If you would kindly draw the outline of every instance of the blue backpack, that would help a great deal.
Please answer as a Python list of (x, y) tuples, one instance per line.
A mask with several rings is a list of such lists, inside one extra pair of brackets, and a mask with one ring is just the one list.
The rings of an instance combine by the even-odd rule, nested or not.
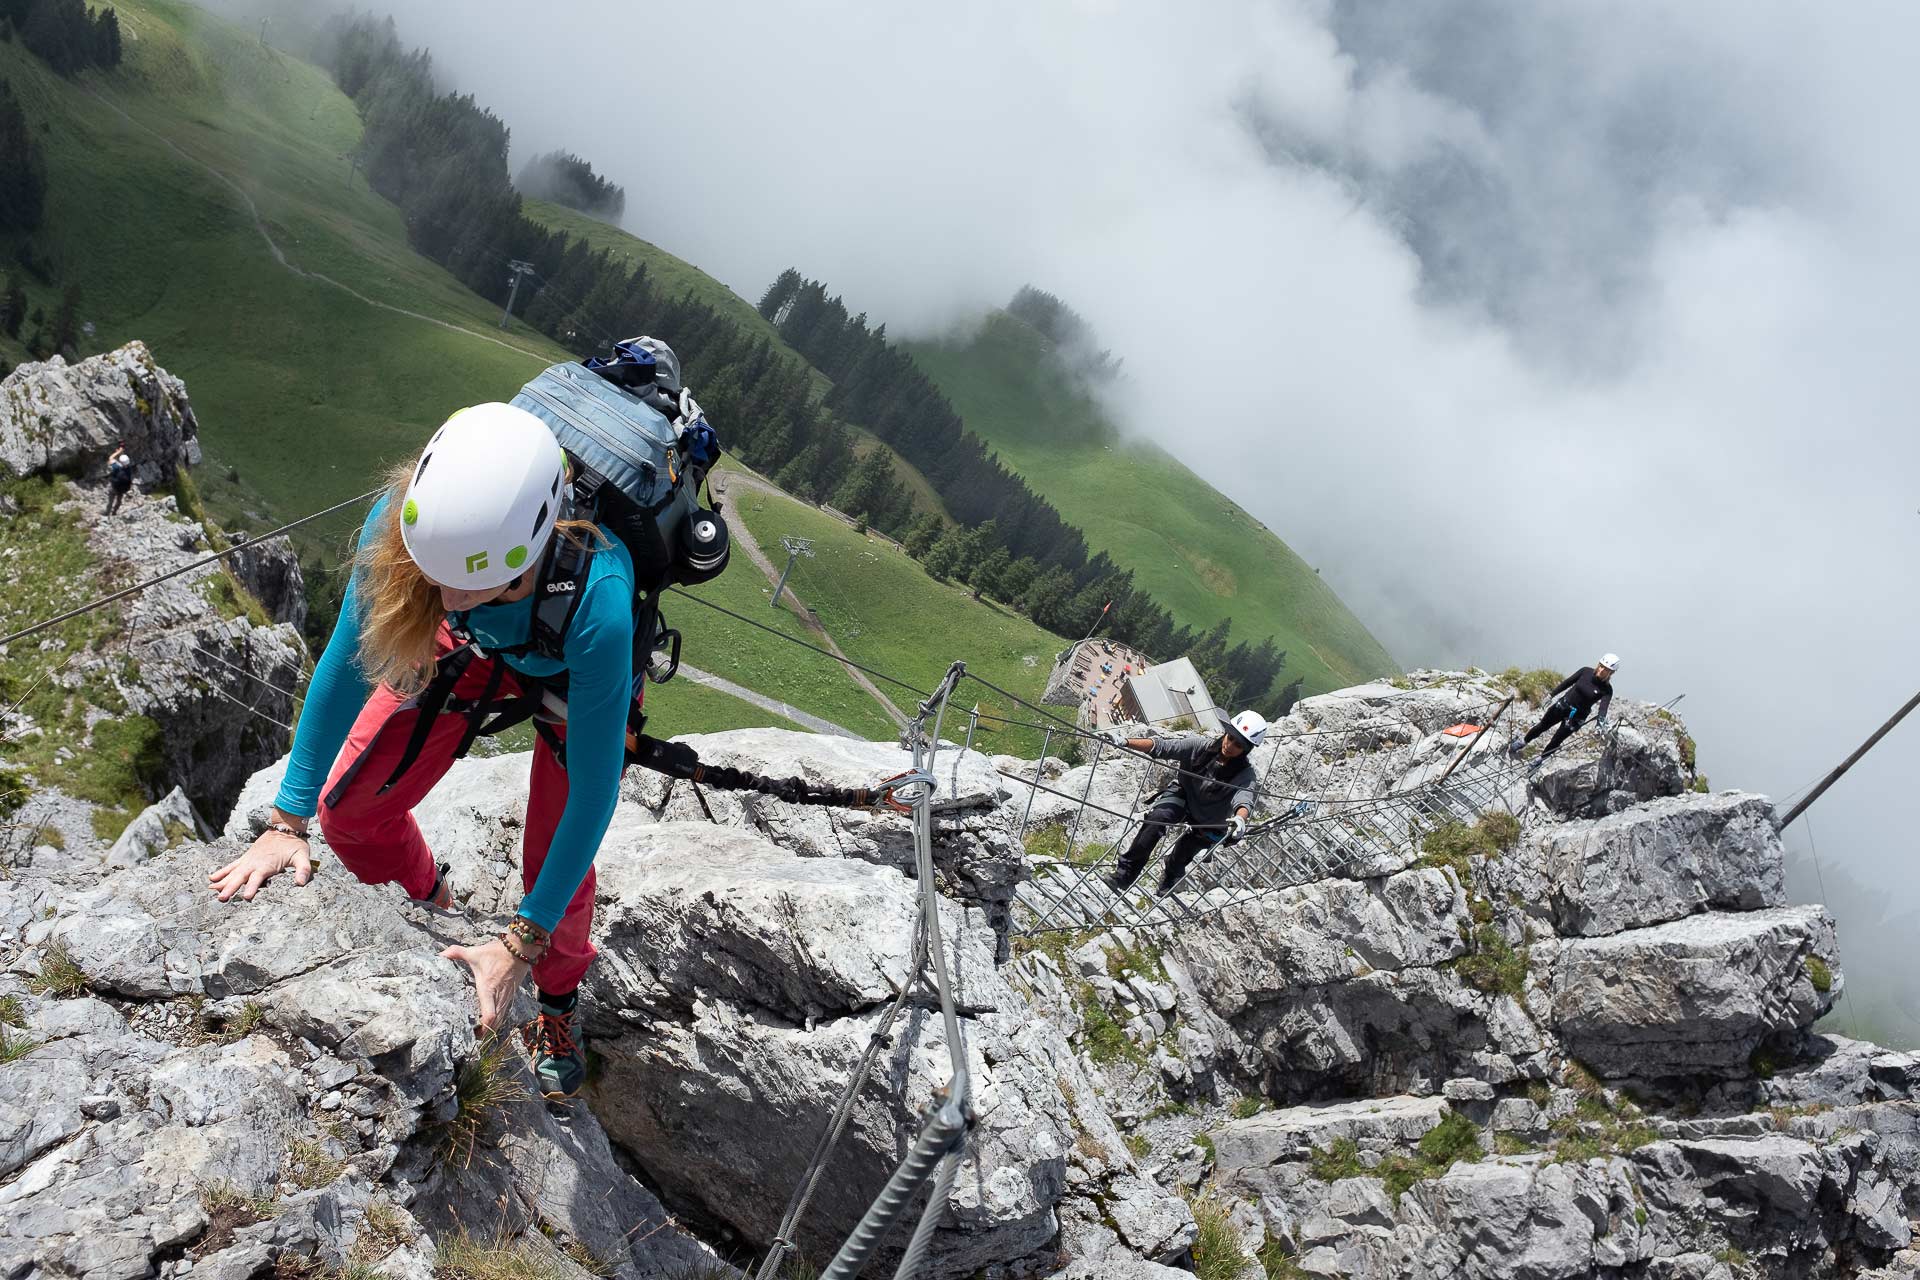
[[(679, 636), (661, 624), (658, 598), (667, 586), (703, 584), (724, 571), (731, 552), (726, 524), (717, 511), (703, 505), (699, 495), (709, 469), (721, 452), (717, 435), (690, 395), (678, 386), (678, 362), (663, 342), (640, 337), (616, 344), (612, 357), (552, 365), (525, 384), (511, 402), (546, 421), (573, 464), (569, 504), (561, 514), (604, 525), (627, 546), (635, 570), (636, 671), (649, 670), (653, 651), (670, 643), (670, 658), (658, 680), (668, 679), (677, 667)], [(557, 659), (587, 576), (593, 551), (554, 538), (542, 567), (532, 634), (523, 650)]]

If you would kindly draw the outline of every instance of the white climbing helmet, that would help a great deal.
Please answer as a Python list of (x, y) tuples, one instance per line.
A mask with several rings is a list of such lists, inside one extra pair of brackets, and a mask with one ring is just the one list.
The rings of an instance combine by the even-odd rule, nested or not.
[(1617, 672), (1620, 660), (1616, 654), (1608, 653), (1600, 659), (1598, 666), (1606, 668), (1610, 672)]
[(566, 479), (565, 453), (546, 425), (528, 411), (503, 403), (484, 403), (455, 412), (428, 442), (406, 491), (401, 508), (401, 533), (407, 550), (420, 569), (437, 584), (461, 590), (486, 590), (507, 585), (543, 552), (559, 513)]
[(1244, 710), (1233, 717), (1226, 727), (1227, 733), (1234, 737), (1246, 749), (1257, 747), (1263, 740), (1269, 728), (1267, 720), (1257, 712), (1252, 710)]

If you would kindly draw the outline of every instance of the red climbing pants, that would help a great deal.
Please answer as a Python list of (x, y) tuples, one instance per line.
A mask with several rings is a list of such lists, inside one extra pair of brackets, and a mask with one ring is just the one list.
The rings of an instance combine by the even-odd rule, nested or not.
[[(440, 714), (416, 760), (384, 795), (381, 789), (400, 760), (421, 713), (388, 687), (380, 686), (364, 706), (329, 776), (317, 817), (327, 842), (350, 872), (366, 884), (398, 883), (412, 898), (426, 898), (432, 891), (437, 873), (434, 857), (411, 811), (449, 771), (467, 725), (464, 715)], [(543, 864), (568, 795), (568, 775), (544, 740), (535, 742), (523, 838), (523, 888), (530, 892)], [(562, 995), (575, 989), (596, 952), (589, 940), (596, 878), (591, 866), (553, 933), (551, 946), (532, 972), (542, 991)], [(452, 693), (456, 699), (473, 699), (482, 695), (494, 658), (471, 661)], [(444, 628), (439, 642), (442, 656), (452, 647)], [(516, 692), (511, 675), (506, 675), (501, 694)], [(351, 771), (345, 791), (333, 798), (334, 788)]]

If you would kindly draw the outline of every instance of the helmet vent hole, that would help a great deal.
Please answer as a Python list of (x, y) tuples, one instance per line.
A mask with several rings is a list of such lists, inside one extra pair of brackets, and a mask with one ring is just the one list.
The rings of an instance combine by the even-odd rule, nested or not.
[(420, 481), (421, 476), (423, 475), (432, 456), (431, 450), (423, 455), (413, 478), (413, 482), (416, 486)]
[(537, 537), (543, 529), (550, 508), (548, 502), (543, 502), (533, 524), (529, 537)]

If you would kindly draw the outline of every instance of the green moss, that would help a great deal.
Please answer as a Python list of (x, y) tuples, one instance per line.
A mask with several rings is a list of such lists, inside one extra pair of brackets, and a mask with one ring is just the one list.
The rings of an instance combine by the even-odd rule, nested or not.
[(1076, 1002), (1083, 1021), (1083, 1036), (1086, 1052), (1091, 1060), (1103, 1066), (1123, 1060), (1144, 1066), (1148, 1053), (1127, 1036), (1121, 1026), (1101, 1002), (1090, 984), (1082, 984), (1076, 994)]
[(1028, 858), (1041, 858), (1064, 860), (1067, 853), (1067, 832), (1065, 827), (1060, 825), (1049, 825), (1029, 830), (1022, 841)]
[(1805, 963), (1810, 983), (1817, 992), (1824, 994), (1831, 991), (1833, 983), (1833, 975), (1831, 967), (1818, 955), (1809, 955)]
[(1543, 703), (1564, 677), (1552, 670), (1542, 668), (1525, 671), (1516, 666), (1508, 668), (1499, 675), (1498, 681), (1514, 689), (1517, 695), (1536, 705)]
[(1421, 841), (1423, 856), (1414, 863), (1416, 867), (1449, 866), (1464, 885), (1471, 874), (1472, 858), (1494, 858), (1511, 847), (1519, 839), (1520, 823), (1514, 816), (1503, 811), (1494, 811), (1483, 816), (1471, 827), (1459, 822), (1449, 822), (1426, 834)]
[(25, 775), (16, 770), (0, 768), (0, 819), (9, 816), (23, 806), (30, 794), (29, 781)]
[(1478, 1128), (1464, 1116), (1453, 1112), (1421, 1137), (1413, 1154), (1395, 1154), (1382, 1161), (1376, 1169), (1369, 1170), (1360, 1162), (1357, 1145), (1352, 1139), (1338, 1139), (1326, 1149), (1315, 1148), (1309, 1160), (1310, 1174), (1321, 1181), (1331, 1182), (1344, 1178), (1370, 1175), (1380, 1177), (1395, 1202), (1418, 1181), (1440, 1177), (1457, 1162), (1478, 1160), (1483, 1153)]
[(1351, 1177), (1365, 1176), (1371, 1172), (1359, 1160), (1357, 1142), (1350, 1138), (1337, 1139), (1326, 1148), (1314, 1148), (1310, 1156), (1309, 1167), (1311, 1175), (1320, 1181), (1329, 1183)]

